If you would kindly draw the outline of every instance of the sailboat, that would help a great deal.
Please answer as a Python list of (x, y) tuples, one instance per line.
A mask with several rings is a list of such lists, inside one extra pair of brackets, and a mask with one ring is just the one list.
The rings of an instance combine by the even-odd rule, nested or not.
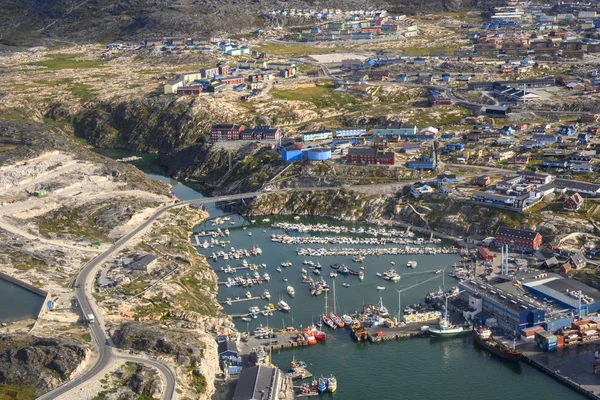
[(333, 281), (333, 297), (332, 304), (333, 302), (332, 312), (330, 313), (330, 317), (333, 322), (340, 328), (343, 328), (345, 325), (343, 321), (336, 313), (336, 307), (335, 286), (335, 281)]
[(337, 325), (333, 322), (329, 316), (327, 316), (328, 307), (327, 304), (327, 291), (325, 294), (325, 308), (324, 306), (325, 311), (322, 315), (322, 319), (323, 323), (333, 329), (337, 329)]

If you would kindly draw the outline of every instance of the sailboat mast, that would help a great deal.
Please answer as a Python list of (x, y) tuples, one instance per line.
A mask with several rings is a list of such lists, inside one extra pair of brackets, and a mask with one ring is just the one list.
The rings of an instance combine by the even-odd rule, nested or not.
[(337, 316), (336, 309), (336, 304), (335, 287), (335, 280), (333, 280), (333, 301), (332, 299), (333, 305), (333, 314), (336, 314)]

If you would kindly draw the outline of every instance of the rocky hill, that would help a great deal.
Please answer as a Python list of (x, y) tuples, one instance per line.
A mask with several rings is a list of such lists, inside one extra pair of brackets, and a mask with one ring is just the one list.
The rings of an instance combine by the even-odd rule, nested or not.
[(3, 5), (3, 23), (0, 27), (0, 43), (9, 44), (37, 43), (47, 38), (59, 38), (65, 41), (84, 43), (103, 41), (137, 41), (145, 37), (217, 35), (221, 33), (238, 33), (249, 32), (270, 23), (260, 16), (267, 10), (288, 7), (330, 7), (350, 9), (359, 8), (371, 9), (384, 7), (392, 11), (406, 13), (427, 13), (446, 10), (455, 11), (462, 8), (491, 7), (496, 1), (468, 0), (426, 0), (422, 1), (408, 0), (345, 0), (341, 1), (325, 0), (303, 0), (292, 3), (281, 0), (97, 0), (4, 0)]
[(39, 393), (45, 392), (68, 380), (71, 374), (85, 358), (86, 349), (77, 342), (54, 339), (37, 338), (25, 335), (11, 335), (0, 337), (0, 386), (7, 385), (35, 387)]

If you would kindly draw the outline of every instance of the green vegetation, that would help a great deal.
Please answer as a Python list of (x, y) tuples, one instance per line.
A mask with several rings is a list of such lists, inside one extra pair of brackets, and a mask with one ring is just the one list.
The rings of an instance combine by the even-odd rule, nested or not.
[(70, 93), (84, 101), (88, 101), (96, 99), (96, 94), (94, 89), (92, 89), (92, 86), (87, 84), (81, 83), (75, 83), (70, 86), (67, 89)]
[(84, 56), (83, 54), (47, 54), (48, 59), (41, 61), (30, 63), (27, 65), (31, 65), (48, 68), (50, 70), (77, 69), (82, 69), (101, 68), (104, 64), (98, 60), (79, 60), (75, 59)]
[(441, 55), (448, 55), (446, 56), (454, 55), (455, 52), (462, 50), (461, 47), (436, 46), (435, 46), (430, 47), (408, 47), (400, 49), (404, 52), (404, 55), (409, 56), (428, 56), (432, 54)]
[(206, 379), (203, 375), (199, 374), (199, 375), (192, 374), (192, 386), (198, 394), (200, 394), (205, 393), (207, 385)]
[[(357, 111), (360, 107), (359, 97), (341, 93), (334, 93), (333, 90), (335, 87), (331, 85), (323, 85), (325, 86), (320, 86), (304, 88), (300, 88), (292, 90), (272, 90), (270, 93), (273, 98), (282, 100), (295, 101), (304, 101), (312, 103), (318, 108), (344, 108), (349, 109), (349, 111)], [(353, 106), (358, 106), (358, 109), (352, 110)]]
[(35, 268), (38, 269), (45, 269), (46, 265), (31, 256), (27, 254), (16, 251), (8, 254), (9, 258), (10, 256), (11, 264), (18, 270), (23, 271), (27, 271)]
[(89, 212), (81, 208), (76, 208), (70, 209), (66, 208), (62, 208), (50, 213), (46, 216), (38, 219), (39, 232), (44, 237), (49, 237), (51, 233), (60, 234), (69, 234), (88, 239), (101, 240), (108, 240), (96, 227), (95, 218), (103, 212), (108, 205)]
[(37, 397), (36, 393), (36, 389), (34, 387), (14, 385), (2, 385), (0, 388), (0, 400), (32, 400)]
[(333, 50), (332, 48), (313, 46), (294, 45), (267, 43), (269, 44), (261, 44), (256, 46), (255, 50), (271, 55), (289, 56), (293, 57), (304, 56), (312, 54), (319, 54), (341, 52), (350, 50), (352, 48), (336, 46)]

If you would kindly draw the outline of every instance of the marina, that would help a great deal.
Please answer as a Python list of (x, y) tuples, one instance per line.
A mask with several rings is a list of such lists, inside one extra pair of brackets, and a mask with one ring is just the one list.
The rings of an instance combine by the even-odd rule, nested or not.
[[(442, 397), (447, 400), (464, 400), (464, 377), (469, 376), (469, 396), (497, 400), (508, 398), (553, 398), (584, 399), (583, 395), (573, 391), (555, 380), (549, 379), (543, 371), (524, 363), (509, 365), (488, 355), (485, 351), (477, 347), (470, 336), (445, 339), (395, 340), (365, 348), (365, 344), (353, 340), (349, 329), (329, 330), (326, 342), (311, 346), (306, 342), (289, 342), (280, 337), (272, 350), (271, 361), (285, 371), (293, 357), (304, 360), (314, 377), (335, 375), (339, 380), (336, 395), (340, 398), (396, 398), (398, 393), (397, 380), (397, 370), (403, 370), (402, 396), (408, 398), (425, 398)], [(338, 304), (350, 311), (362, 308), (362, 304), (377, 303), (381, 294), (385, 305), (397, 304), (397, 294), (395, 290), (376, 291), (376, 281), (383, 282), (374, 273), (388, 270), (392, 261), (402, 267), (411, 259), (418, 262), (417, 271), (440, 276), (440, 279), (421, 285), (418, 290), (410, 290), (402, 293), (402, 302), (408, 304), (422, 302), (426, 293), (436, 291), (440, 285), (442, 274), (435, 272), (460, 260), (449, 255), (418, 255), (402, 259), (402, 255), (382, 255), (376, 259), (367, 258), (364, 263), (366, 274), (362, 283), (355, 279), (350, 290), (338, 288)], [(294, 266), (282, 272), (295, 287), (300, 280), (303, 257), (294, 255), (287, 247), (271, 242), (270, 235), (284, 233), (275, 229), (250, 226), (243, 218), (235, 216), (237, 227), (232, 230), (229, 238), (236, 247), (250, 248), (254, 245), (260, 246), (265, 253), (260, 261), (266, 263), (268, 274), (280, 276), (275, 270), (283, 261), (290, 260)], [(297, 326), (308, 323), (323, 310), (323, 299), (297, 289), (295, 298), (290, 301), (292, 312), (275, 314), (271, 317), (260, 317), (249, 324), (235, 319), (239, 332), (246, 332), (246, 328), (259, 323), (282, 326), (291, 324)], [(197, 198), (199, 193), (176, 181), (156, 175), (150, 176), (172, 183), (175, 194), (182, 199)], [(275, 300), (283, 297), (287, 283), (273, 278), (267, 287)], [(326, 256), (321, 259), (322, 265), (351, 264), (353, 256)], [(422, 281), (423, 274), (403, 274), (399, 289)], [(252, 302), (242, 302), (224, 310), (229, 313), (243, 313)], [(219, 287), (219, 298), (234, 297), (235, 288)], [(223, 210), (209, 206), (208, 211), (212, 216), (224, 215)], [(245, 355), (249, 352), (242, 340), (240, 349)], [(432, 376), (436, 376), (437, 386), (428, 385)], [(367, 381), (380, 382), (376, 386), (360, 384)], [(317, 393), (302, 395), (298, 388), (297, 397), (315, 396)], [(338, 275), (335, 279), (348, 280), (346, 276)], [(252, 339), (265, 345), (268, 340)], [(380, 368), (381, 365), (394, 365), (394, 368)], [(207, 229), (205, 225), (198, 227), (198, 231)], [(240, 229), (242, 225), (248, 226), (247, 231)], [(199, 247), (199, 252), (205, 255), (205, 250)], [(252, 238), (246, 234), (252, 230)], [(264, 300), (256, 300), (264, 306)], [(224, 265), (215, 264), (216, 269)]]

